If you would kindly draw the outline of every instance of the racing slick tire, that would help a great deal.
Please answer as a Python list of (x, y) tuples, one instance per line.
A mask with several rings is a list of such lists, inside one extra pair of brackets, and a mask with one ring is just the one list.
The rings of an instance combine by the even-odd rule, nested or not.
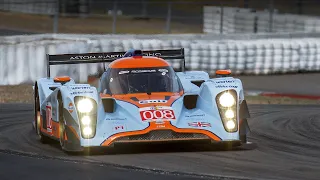
[(66, 135), (65, 130), (65, 122), (63, 112), (63, 104), (61, 99), (58, 99), (59, 113), (59, 142), (62, 150), (66, 151), (65, 144), (66, 144), (65, 139)]
[(40, 117), (41, 116), (40, 113), (40, 106), (39, 97), (37, 93), (37, 88), (36, 90), (35, 100), (34, 103), (35, 101), (34, 108), (34, 115), (35, 127), (36, 133), (38, 138), (41, 143), (45, 144), (50, 142), (50, 138), (42, 134), (41, 129), (40, 131), (41, 126)]
[(241, 143), (245, 144), (246, 142), (247, 144), (247, 136), (245, 135), (240, 135), (240, 139)]
[(240, 140), (242, 144), (246, 144), (247, 142), (247, 134), (249, 130), (248, 127), (247, 119), (243, 119), (243, 121), (241, 125), (240, 126), (239, 137), (240, 135)]

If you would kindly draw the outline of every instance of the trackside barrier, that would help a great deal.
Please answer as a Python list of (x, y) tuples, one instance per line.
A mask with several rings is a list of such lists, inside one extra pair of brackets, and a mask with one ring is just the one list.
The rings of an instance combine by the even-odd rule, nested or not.
[[(30, 83), (41, 77), (46, 77), (46, 67), (45, 54), (81, 53), (98, 52), (125, 51), (132, 48), (146, 50), (178, 48), (185, 47), (186, 68), (190, 70), (202, 70), (213, 74), (216, 69), (231, 69), (234, 74), (265, 74), (284, 73), (306, 71), (320, 71), (320, 37), (316, 34), (311, 38), (305, 38), (295, 37), (294, 35), (275, 38), (263, 38), (243, 39), (239, 38), (238, 40), (231, 38), (220, 39), (209, 36), (191, 35), (187, 35), (182, 38), (182, 35), (162, 36), (151, 36), (119, 35), (115, 36), (111, 35), (94, 36), (86, 35), (51, 35), (46, 35), (16, 36), (0, 38), (0, 85), (13, 85), (23, 83)], [(52, 76), (61, 75), (69, 75), (73, 78), (80, 81), (85, 81), (88, 75), (97, 73), (102, 68), (102, 64), (88, 64), (84, 65), (60, 65), (52, 67), (51, 72)], [(174, 68), (179, 68), (179, 61), (173, 64)]]
[[(223, 12), (223, 18), (222, 31), (224, 34), (233, 33), (257, 33), (270, 32), (270, 16), (269, 12), (265, 11), (261, 11), (253, 12), (252, 9), (242, 8), (224, 7)], [(290, 14), (281, 14), (274, 12), (273, 14), (271, 32), (320, 32), (320, 18), (315, 16), (311, 16)], [(205, 6), (203, 13), (204, 16), (203, 21), (203, 33), (214, 33), (219, 34), (221, 30), (221, 16), (222, 12), (220, 7), (210, 6)]]

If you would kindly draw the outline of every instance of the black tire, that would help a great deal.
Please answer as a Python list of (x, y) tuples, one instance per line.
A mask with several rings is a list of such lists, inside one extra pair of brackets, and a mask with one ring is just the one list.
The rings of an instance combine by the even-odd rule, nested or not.
[(65, 120), (63, 114), (63, 104), (61, 99), (58, 99), (59, 111), (59, 139), (60, 145), (62, 150), (66, 150), (65, 145)]
[(39, 97), (37, 93), (37, 88), (36, 91), (35, 100), (34, 113), (35, 129), (37, 136), (38, 140), (42, 143), (45, 144), (50, 142), (50, 138), (42, 134), (41, 129), (40, 131), (41, 126), (40, 121), (40, 106)]
[(247, 143), (247, 133), (246, 135), (247, 131), (247, 126), (246, 128), (247, 124), (247, 119), (243, 119), (242, 125), (240, 127), (239, 134), (241, 143), (243, 144)]
[(240, 135), (240, 139), (241, 143), (245, 144), (246, 142), (247, 144), (247, 136), (245, 135)]

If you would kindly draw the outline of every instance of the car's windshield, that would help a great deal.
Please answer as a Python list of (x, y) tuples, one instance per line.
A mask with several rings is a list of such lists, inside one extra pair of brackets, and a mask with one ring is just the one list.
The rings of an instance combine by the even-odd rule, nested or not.
[(171, 67), (160, 67), (156, 68), (138, 68), (134, 69), (130, 68), (131, 69), (110, 69), (110, 73), (108, 77), (104, 83), (108, 84), (108, 89), (105, 93), (116, 94), (120, 94), (143, 93), (147, 93), (149, 94), (155, 92), (178, 92), (181, 90), (181, 86), (176, 75), (174, 71)]

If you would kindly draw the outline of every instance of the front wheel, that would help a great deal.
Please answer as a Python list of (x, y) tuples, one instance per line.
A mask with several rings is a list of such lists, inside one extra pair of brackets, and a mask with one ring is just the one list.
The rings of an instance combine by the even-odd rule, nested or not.
[(245, 135), (240, 135), (240, 139), (241, 143), (245, 144), (246, 142), (247, 144), (247, 136)]
[(63, 114), (63, 104), (61, 100), (58, 100), (59, 108), (59, 139), (60, 145), (63, 150), (65, 150), (65, 140), (66, 136), (65, 129), (65, 122)]
[(42, 134), (41, 129), (41, 121), (40, 108), (39, 97), (40, 96), (36, 95), (35, 100), (35, 111), (34, 109), (35, 117), (34, 116), (35, 123), (35, 127), (37, 136), (40, 142), (45, 144), (49, 142), (50, 140), (49, 138)]
[(239, 134), (241, 143), (243, 144), (247, 143), (247, 133), (250, 132), (249, 126), (247, 120), (248, 119), (243, 119), (241, 125), (240, 123), (240, 127)]

